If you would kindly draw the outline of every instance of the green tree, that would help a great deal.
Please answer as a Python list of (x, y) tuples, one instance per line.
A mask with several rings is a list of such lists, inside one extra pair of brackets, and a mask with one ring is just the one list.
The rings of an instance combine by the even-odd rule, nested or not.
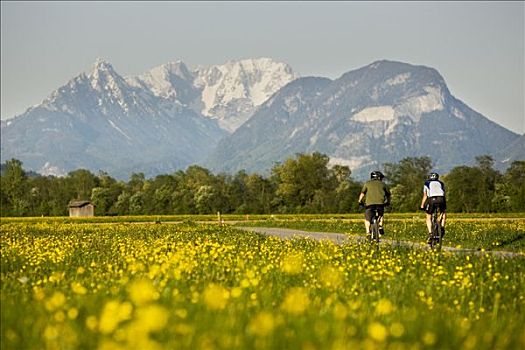
[(79, 169), (69, 173), (68, 176), (75, 195), (75, 199), (82, 200), (90, 200), (93, 188), (98, 186), (98, 181), (97, 177), (88, 170), (84, 169)]
[(277, 184), (276, 191), (277, 203), (281, 206), (281, 211), (288, 212), (324, 212), (333, 211), (337, 207), (335, 201), (335, 190), (338, 185), (337, 179), (334, 173), (328, 169), (328, 164), (329, 160), (328, 156), (316, 152), (312, 154), (298, 154), (295, 159), (291, 158), (287, 159), (283, 164), (278, 164), (272, 168), (273, 181)]
[(508, 208), (513, 211), (525, 211), (525, 160), (518, 161), (514, 161), (509, 167), (506, 171), (502, 179), (503, 183), (502, 186), (504, 190), (504, 195), (508, 197)]
[(494, 199), (496, 192), (496, 184), (501, 180), (501, 174), (497, 170), (493, 169), (494, 161), (492, 157), (488, 155), (484, 155), (474, 158), (476, 159), (477, 167), (481, 173), (480, 186), (478, 190), (483, 199), (478, 204), (477, 211), (484, 212), (488, 212), (493, 211)]
[(117, 201), (114, 205), (115, 212), (119, 215), (129, 215), (130, 213), (130, 201), (131, 195), (129, 192), (125, 191), (118, 196)]
[(27, 194), (27, 177), (22, 167), (22, 162), (14, 158), (7, 161), (6, 164), (4, 173), (1, 179), (1, 185), (3, 194), (2, 199), (6, 201), (2, 206), (3, 215), (10, 215), (21, 216), (25, 214), (29, 211), (30, 203)]
[(432, 167), (432, 160), (428, 157), (408, 157), (403, 159), (398, 163), (388, 163), (384, 164), (385, 176), (387, 182), (391, 188), (392, 197), (391, 202), (392, 209), (398, 211), (412, 211), (417, 210), (421, 202), (423, 185)]
[(488, 155), (476, 157), (476, 165), (472, 167), (466, 166), (461, 166), (453, 168), (450, 173), (446, 175), (445, 179), (447, 188), (447, 206), (450, 211), (473, 212), (488, 212), (498, 210), (506, 210), (507, 205), (506, 200), (505, 190), (500, 183), (502, 178), (500, 173), (493, 169), (494, 160)]
[(118, 182), (113, 178), (109, 176), (106, 172), (100, 171), (97, 180), (98, 187), (93, 187), (91, 195), (91, 200), (95, 206), (95, 211), (96, 215), (116, 215), (118, 212), (115, 206), (119, 196), (125, 188), (124, 184)]
[(480, 206), (480, 204), (484, 199), (479, 190), (482, 181), (483, 173), (478, 167), (460, 166), (454, 168), (445, 176), (447, 204), (447, 210), (454, 212), (475, 212)]

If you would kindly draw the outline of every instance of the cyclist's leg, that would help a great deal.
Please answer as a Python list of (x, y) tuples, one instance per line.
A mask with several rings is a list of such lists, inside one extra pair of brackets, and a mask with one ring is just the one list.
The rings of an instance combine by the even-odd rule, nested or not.
[(438, 218), (441, 229), (441, 237), (443, 237), (445, 233), (446, 215), (446, 202), (445, 197), (441, 197), (440, 199), (439, 206), (439, 216)]
[(440, 221), (441, 227), (441, 236), (443, 237), (445, 234), (446, 215), (446, 211), (444, 209), (441, 213)]
[(432, 233), (432, 213), (434, 209), (434, 202), (432, 197), (431, 197), (427, 199), (427, 201), (425, 209), (426, 215), (426, 219), (427, 231), (429, 235)]
[(446, 220), (446, 199), (447, 198), (443, 197), (443, 203), (441, 205), (442, 216), (441, 219), (441, 225), (444, 229), (445, 228)]
[(370, 224), (372, 213), (371, 209), (368, 206), (365, 210), (365, 227), (366, 233), (367, 235), (370, 231)]
[(380, 207), (379, 209), (378, 207), (379, 217), (379, 231), (380, 235), (384, 235), (384, 207)]
[(431, 214), (427, 213), (426, 214), (426, 220), (427, 232), (430, 234), (432, 230)]

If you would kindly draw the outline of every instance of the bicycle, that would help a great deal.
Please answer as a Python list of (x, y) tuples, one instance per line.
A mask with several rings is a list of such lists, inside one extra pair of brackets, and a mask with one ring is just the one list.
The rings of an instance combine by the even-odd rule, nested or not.
[(429, 235), (429, 239), (428, 242), (431, 249), (435, 248), (437, 246), (439, 251), (441, 250), (442, 244), (442, 229), (441, 222), (440, 218), (443, 214), (436, 205), (434, 206), (431, 214), (431, 231)]
[(379, 212), (376, 207), (372, 207), (373, 214), (370, 221), (369, 233), (367, 239), (368, 237), (369, 242), (374, 242), (378, 244), (380, 241), (380, 224), (382, 216), (379, 213)]

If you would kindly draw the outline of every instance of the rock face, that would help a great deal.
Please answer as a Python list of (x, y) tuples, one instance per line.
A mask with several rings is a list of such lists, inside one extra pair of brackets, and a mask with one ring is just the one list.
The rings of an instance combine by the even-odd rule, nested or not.
[(234, 172), (241, 169), (266, 173), (274, 164), (298, 153), (318, 151), (329, 155), (333, 163), (348, 165), (357, 177), (364, 177), (371, 169), (380, 168), (384, 162), (396, 162), (408, 156), (431, 156), (437, 171), (446, 171), (455, 166), (472, 163), (476, 156), (486, 154), (496, 155), (497, 151), (513, 143), (519, 136), (482, 116), (451, 95), (442, 76), (435, 69), (389, 61), (378, 61), (360, 69), (348, 72), (335, 81), (323, 78), (301, 78), (288, 84), (261, 106), (254, 115), (231, 135), (220, 142), (216, 150), (204, 164), (215, 171)]

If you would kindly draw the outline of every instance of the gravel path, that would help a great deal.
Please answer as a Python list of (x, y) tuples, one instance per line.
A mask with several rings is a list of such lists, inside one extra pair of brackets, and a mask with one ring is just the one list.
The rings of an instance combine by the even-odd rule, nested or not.
[[(258, 227), (234, 227), (242, 230), (255, 232), (267, 235), (276, 236), (282, 239), (304, 238), (308, 238), (320, 241), (330, 241), (336, 244), (343, 244), (351, 241), (361, 242), (365, 242), (366, 240), (364, 236), (354, 235), (349, 235), (340, 233), (326, 232), (312, 232), (292, 229), (280, 228)], [(525, 257), (525, 253), (502, 251), (483, 251), (475, 249), (458, 248), (443, 246), (441, 250), (451, 252), (458, 253), (479, 255), (486, 254), (490, 254), (495, 256), (511, 258), (516, 257)], [(386, 244), (394, 246), (399, 246), (408, 247), (416, 249), (429, 249), (428, 245), (423, 243), (415, 242), (394, 240), (383, 238), (380, 244)]]

